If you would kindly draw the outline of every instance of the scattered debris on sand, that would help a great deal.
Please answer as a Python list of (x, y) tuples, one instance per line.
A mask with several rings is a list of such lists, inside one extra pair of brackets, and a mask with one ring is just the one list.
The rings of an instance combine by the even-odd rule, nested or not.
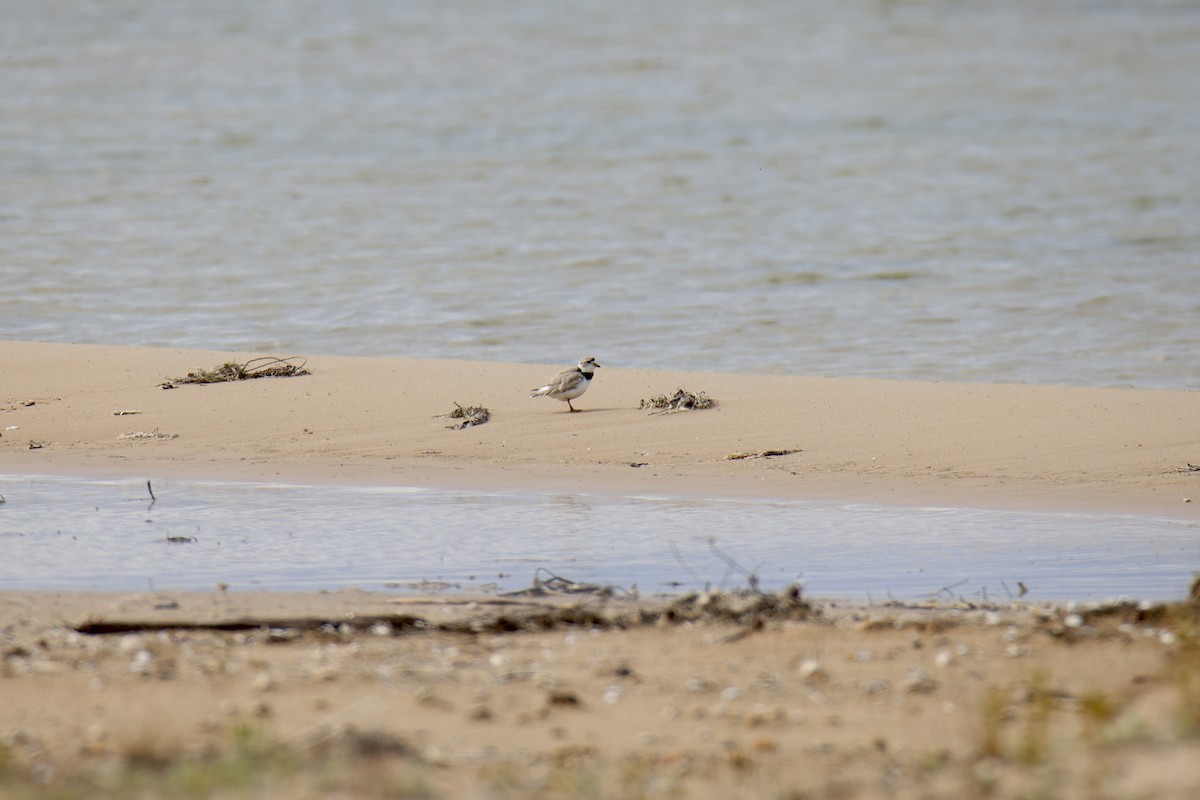
[[(634, 787), (628, 796), (718, 798), (738, 796), (750, 780), (763, 797), (834, 797), (863, 800), (890, 793), (894, 797), (1021, 797), (1050, 781), (1063, 797), (1090, 797), (1098, 780), (1118, 781), (1116, 797), (1196, 798), (1200, 779), (1195, 757), (1196, 605), (1139, 603), (812, 603), (796, 585), (778, 592), (716, 591), (636, 598), (567, 595), (515, 598), (488, 595), (414, 596), (351, 590), (271, 598), (220, 591), (82, 597), (12, 592), (0, 606), (0, 669), (8, 692), (0, 709), (0, 725), (8, 732), (2, 781), (8, 797), (113, 797), (129, 785), (141, 796), (175, 796), (179, 786), (231, 800), (264, 796), (447, 797), (593, 797), (592, 786)], [(79, 692), (87, 680), (104, 691)], [(64, 713), (43, 713), (54, 702)]]
[(665, 414), (683, 411), (707, 409), (715, 407), (718, 403), (703, 392), (693, 393), (680, 387), (673, 396), (661, 395), (648, 399), (643, 399), (639, 404), (639, 409), (651, 409), (653, 414)]
[(178, 434), (161, 434), (157, 428), (152, 431), (142, 431), (126, 432), (119, 435), (117, 439), (126, 440), (140, 440), (144, 439), (153, 440), (170, 440), (178, 438)]
[(140, 410), (120, 410), (112, 412), (112, 416), (118, 416), (137, 415), (143, 412)]
[(742, 460), (749, 459), (770, 458), (789, 455), (803, 451), (797, 447), (790, 449), (779, 449), (767, 450), (759, 452), (738, 452), (727, 455), (724, 460)]
[(188, 373), (185, 377), (172, 379), (162, 384), (163, 389), (172, 388), (180, 384), (202, 384), (228, 382), (267, 377), (291, 377), (311, 374), (306, 368), (306, 359), (297, 356), (285, 357), (264, 356), (242, 363), (228, 362), (212, 370), (198, 370)]
[[(535, 572), (532, 584), (529, 588), (503, 594), (504, 597), (537, 597), (555, 594), (584, 594), (602, 597), (610, 597), (620, 593), (625, 595), (636, 596), (636, 592), (631, 593), (612, 585), (575, 582), (569, 579), (561, 577), (544, 568), (538, 568)], [(550, 577), (542, 579), (542, 572)]]
[[(436, 612), (423, 610), (431, 601), (413, 597), (411, 610), (360, 614), (351, 622), (321, 614), (309, 615), (235, 614), (199, 620), (173, 613), (123, 615), (115, 612), (86, 616), (69, 627), (85, 636), (172, 631), (270, 631), (273, 638), (290, 640), (306, 632), (345, 637), (355, 633), (385, 629), (390, 637), (405, 633), (440, 632), (467, 633), (533, 631), (580, 626), (607, 630), (704, 622), (724, 622), (759, 629), (765, 621), (822, 620), (822, 609), (806, 600), (797, 585), (775, 592), (709, 590), (676, 596), (645, 598), (612, 586), (570, 582), (551, 573), (550, 579), (534, 579), (542, 591), (526, 590), (496, 597), (438, 598)], [(194, 543), (199, 539), (185, 536), (162, 540), (174, 544)]]
[(461, 419), (461, 422), (445, 427), (452, 430), (459, 430), (486, 423), (490, 417), (490, 412), (486, 407), (478, 406), (470, 406), (464, 407), (455, 402), (456, 409), (448, 414), (442, 416), (452, 419)]

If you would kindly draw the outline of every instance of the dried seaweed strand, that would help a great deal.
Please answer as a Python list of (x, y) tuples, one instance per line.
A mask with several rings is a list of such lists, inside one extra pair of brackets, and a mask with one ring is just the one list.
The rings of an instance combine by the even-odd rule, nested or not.
[(302, 356), (280, 357), (267, 356), (252, 359), (244, 363), (228, 362), (211, 370), (200, 369), (189, 373), (184, 377), (172, 379), (173, 384), (204, 384), (226, 382), (269, 377), (290, 377), (310, 374), (305, 367), (307, 362)]
[(711, 408), (716, 405), (716, 401), (710, 398), (703, 392), (692, 393), (680, 387), (673, 396), (659, 395), (648, 400), (643, 399), (639, 405), (639, 409), (656, 409), (651, 413), (658, 414), (663, 414)]
[(445, 426), (449, 429), (459, 430), (486, 423), (490, 417), (490, 412), (486, 407), (478, 406), (470, 406), (464, 407), (456, 402), (456, 409), (448, 414), (442, 416), (452, 419), (463, 419), (461, 423)]

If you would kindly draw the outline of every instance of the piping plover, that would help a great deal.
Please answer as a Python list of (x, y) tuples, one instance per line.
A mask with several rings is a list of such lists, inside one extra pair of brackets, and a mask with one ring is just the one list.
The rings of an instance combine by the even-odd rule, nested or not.
[(531, 397), (545, 396), (567, 402), (570, 412), (577, 412), (570, 401), (580, 396), (587, 390), (594, 375), (594, 370), (600, 367), (593, 356), (581, 360), (577, 366), (561, 371), (545, 385), (532, 391)]

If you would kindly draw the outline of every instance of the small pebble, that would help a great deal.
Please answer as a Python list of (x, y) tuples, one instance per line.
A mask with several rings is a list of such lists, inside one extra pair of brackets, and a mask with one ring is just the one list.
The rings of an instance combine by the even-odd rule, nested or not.
[[(331, 664), (318, 664), (309, 669), (309, 675), (313, 680), (322, 681), (336, 681), (340, 674), (340, 668)], [(266, 676), (269, 680), (270, 676), (265, 673), (260, 673), (260, 676)], [(266, 688), (270, 688), (273, 682), (269, 682)]]
[(129, 667), (129, 671), (141, 675), (146, 675), (150, 673), (151, 665), (153, 661), (153, 655), (148, 651), (143, 649), (138, 651), (134, 656)]
[(118, 651), (122, 653), (133, 653), (143, 648), (144, 643), (142, 635), (134, 634), (122, 636), (118, 643)]
[(938, 683), (926, 672), (920, 668), (914, 668), (907, 671), (904, 681), (904, 685), (907, 691), (911, 693), (929, 694), (936, 691)]
[(815, 681), (829, 677), (824, 668), (818, 660), (814, 659), (807, 659), (800, 664), (799, 671), (802, 679)]
[(268, 691), (274, 688), (275, 682), (272, 676), (267, 672), (263, 671), (257, 673), (252, 680), (251, 687), (254, 691), (263, 692)]

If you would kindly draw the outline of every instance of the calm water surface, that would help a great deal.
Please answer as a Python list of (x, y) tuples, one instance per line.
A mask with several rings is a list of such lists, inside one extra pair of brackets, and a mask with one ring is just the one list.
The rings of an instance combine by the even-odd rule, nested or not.
[(419, 589), (421, 581), (444, 581), (461, 590), (525, 588), (539, 568), (575, 581), (613, 584), (646, 592), (745, 586), (750, 572), (769, 590), (800, 581), (811, 595), (853, 599), (916, 599), (935, 595), (1004, 601), (1024, 582), (1032, 599), (1182, 598), (1200, 563), (1200, 523), (1166, 519), (933, 508), (915, 509), (803, 502), (715, 501), (566, 494), (468, 493), (413, 489), (179, 482), (155, 483), (156, 502), (151, 504), (144, 482), (0, 476), (0, 553), (0, 587), (129, 590), (180, 588), (211, 589), (221, 581), (236, 589)]
[(571, 363), (586, 352), (614, 365), (779, 373), (1186, 388), (1200, 386), (1200, 4), (1178, 0), (852, 0), (466, 1), (143, 1), (12, 0), (0, 33), (0, 338), (360, 355), (393, 355)]

